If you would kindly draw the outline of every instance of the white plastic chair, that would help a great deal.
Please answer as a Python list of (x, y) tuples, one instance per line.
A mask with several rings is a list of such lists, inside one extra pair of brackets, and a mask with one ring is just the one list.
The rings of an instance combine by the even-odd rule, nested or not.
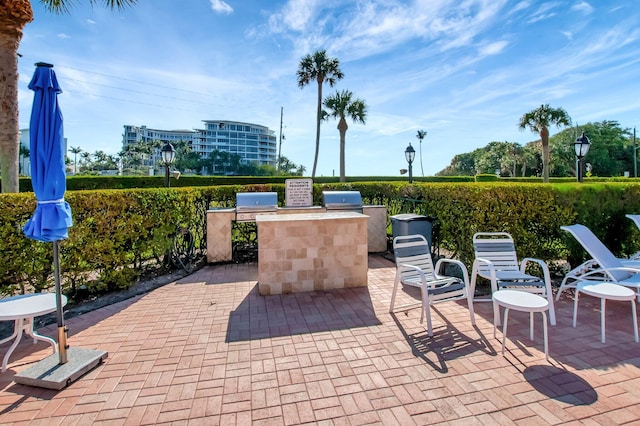
[[(514, 241), (510, 234), (503, 232), (480, 232), (473, 235), (475, 259), (473, 264), (471, 282), (471, 292), (474, 294), (478, 276), (490, 280), (492, 293), (506, 288), (514, 290), (520, 290), (539, 294), (547, 298), (549, 305), (549, 318), (551, 326), (556, 324), (555, 313), (549, 268), (541, 259), (525, 258), (519, 263), (516, 251)], [(542, 277), (532, 275), (526, 272), (530, 264), (537, 264), (542, 272)], [(499, 315), (495, 314), (498, 319), (498, 325), (500, 325)], [(490, 299), (475, 299), (490, 301)]]
[[(452, 259), (439, 259), (434, 267), (427, 241), (425, 237), (421, 235), (396, 236), (393, 241), (396, 264), (396, 272), (389, 312), (392, 313), (396, 310), (400, 310), (421, 305), (421, 324), (426, 315), (428, 335), (433, 336), (430, 306), (434, 303), (466, 298), (470, 314), (471, 322), (475, 327), (475, 319), (472, 294), (469, 290), (468, 272), (462, 262)], [(401, 283), (408, 286), (419, 287), (421, 291), (421, 301), (395, 307), (396, 294)], [(461, 271), (462, 278), (442, 275), (438, 272), (447, 264), (454, 265)]]
[[(627, 214), (626, 217), (632, 220), (636, 226), (640, 229), (640, 215), (636, 214)], [(640, 251), (639, 251), (629, 257), (630, 260), (634, 261), (638, 260), (640, 264)]]
[(633, 288), (638, 295), (640, 301), (640, 261), (618, 258), (604, 245), (590, 229), (580, 223), (568, 226), (561, 226), (562, 230), (569, 232), (582, 246), (592, 258), (572, 270), (564, 277), (557, 294), (556, 301), (560, 296), (561, 292), (568, 288), (575, 288), (578, 282), (587, 280), (592, 281), (611, 282)]

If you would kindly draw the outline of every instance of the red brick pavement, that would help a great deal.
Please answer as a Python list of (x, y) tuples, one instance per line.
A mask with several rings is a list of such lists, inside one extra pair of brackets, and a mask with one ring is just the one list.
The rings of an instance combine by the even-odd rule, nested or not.
[[(599, 302), (586, 296), (581, 298), (577, 329), (571, 326), (572, 302), (570, 291), (557, 305), (558, 326), (549, 328), (550, 364), (544, 360), (540, 319), (537, 315), (535, 341), (528, 339), (528, 314), (511, 312), (506, 354), (500, 355), (501, 333), (494, 339), (490, 303), (475, 303), (477, 327), (470, 325), (468, 310), (463, 302), (439, 303), (433, 311), (435, 336), (428, 338), (417, 309), (393, 315), (387, 313), (394, 272), (392, 263), (374, 254), (369, 259), (369, 288), (265, 297), (257, 295), (257, 269), (255, 265), (210, 265), (190, 276), (146, 294), (68, 320), (71, 346), (107, 350), (110, 356), (103, 364), (60, 392), (14, 384), (13, 375), (49, 354), (50, 348), (43, 343), (32, 344), (25, 338), (11, 358), (8, 371), (0, 376), (0, 424), (64, 425), (219, 424), (400, 424), (639, 424), (640, 416), (640, 345), (633, 342), (629, 303), (607, 303), (607, 344), (600, 343)], [(55, 324), (39, 330), (41, 334), (55, 336)], [(2, 356), (9, 343), (0, 346)]]

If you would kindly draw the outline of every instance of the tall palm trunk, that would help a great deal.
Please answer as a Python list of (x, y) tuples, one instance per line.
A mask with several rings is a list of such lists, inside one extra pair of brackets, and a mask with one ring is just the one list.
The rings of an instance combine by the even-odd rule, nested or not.
[(316, 136), (315, 153), (313, 166), (311, 179), (315, 178), (318, 160), (319, 154), (320, 130), (321, 123), (322, 117), (322, 86), (324, 79), (319, 76), (317, 80), (318, 84), (317, 113), (317, 121)]
[(549, 178), (550, 159), (549, 140), (549, 132), (547, 127), (543, 127), (540, 132), (541, 142), (542, 146), (543, 162), (543, 182), (548, 184)]
[(0, 0), (0, 168), (2, 192), (19, 192), (19, 130), (18, 107), (18, 66), (17, 55), (19, 44), (23, 34), (23, 29), (25, 25), (33, 20), (33, 15), (30, 0)]
[(340, 182), (345, 182), (345, 146), (346, 132), (348, 128), (347, 122), (344, 117), (341, 117), (337, 127), (339, 131), (340, 137)]

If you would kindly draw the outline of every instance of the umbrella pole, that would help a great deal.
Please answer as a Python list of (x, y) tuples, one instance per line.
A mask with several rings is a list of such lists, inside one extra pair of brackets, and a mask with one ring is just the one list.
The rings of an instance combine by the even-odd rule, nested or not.
[(59, 252), (58, 241), (53, 241), (53, 248), (54, 272), (55, 283), (56, 301), (57, 314), (58, 334), (59, 364), (64, 364), (68, 362), (67, 351), (68, 347), (67, 342), (67, 330), (64, 323), (62, 299), (62, 292), (60, 280)]

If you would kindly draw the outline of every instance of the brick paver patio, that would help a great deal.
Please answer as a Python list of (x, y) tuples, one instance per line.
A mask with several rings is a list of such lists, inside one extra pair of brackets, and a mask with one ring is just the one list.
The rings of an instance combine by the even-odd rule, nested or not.
[[(106, 362), (60, 392), (13, 384), (13, 375), (50, 353), (50, 346), (24, 340), (11, 358), (8, 371), (0, 376), (0, 425), (23, 424), (70, 425), (99, 424), (128, 425), (149, 424), (383, 424), (387, 425), (434, 424), (640, 424), (640, 345), (633, 342), (629, 303), (607, 303), (607, 343), (600, 343), (599, 301), (586, 296), (581, 298), (577, 329), (571, 326), (572, 291), (557, 304), (558, 325), (549, 329), (550, 364), (544, 360), (540, 316), (536, 316), (536, 340), (528, 339), (528, 314), (511, 312), (506, 356), (500, 355), (501, 333), (494, 339), (490, 303), (475, 303), (477, 327), (471, 326), (465, 302), (438, 304), (433, 311), (435, 336), (429, 338), (419, 320), (419, 309), (393, 315), (387, 313), (394, 274), (393, 263), (374, 254), (369, 257), (369, 287), (364, 288), (264, 297), (257, 295), (257, 265), (210, 265), (188, 277), (145, 294), (68, 320), (70, 346), (108, 350)], [(55, 336), (55, 324), (39, 330), (41, 334)], [(0, 346), (2, 356), (10, 343)]]

